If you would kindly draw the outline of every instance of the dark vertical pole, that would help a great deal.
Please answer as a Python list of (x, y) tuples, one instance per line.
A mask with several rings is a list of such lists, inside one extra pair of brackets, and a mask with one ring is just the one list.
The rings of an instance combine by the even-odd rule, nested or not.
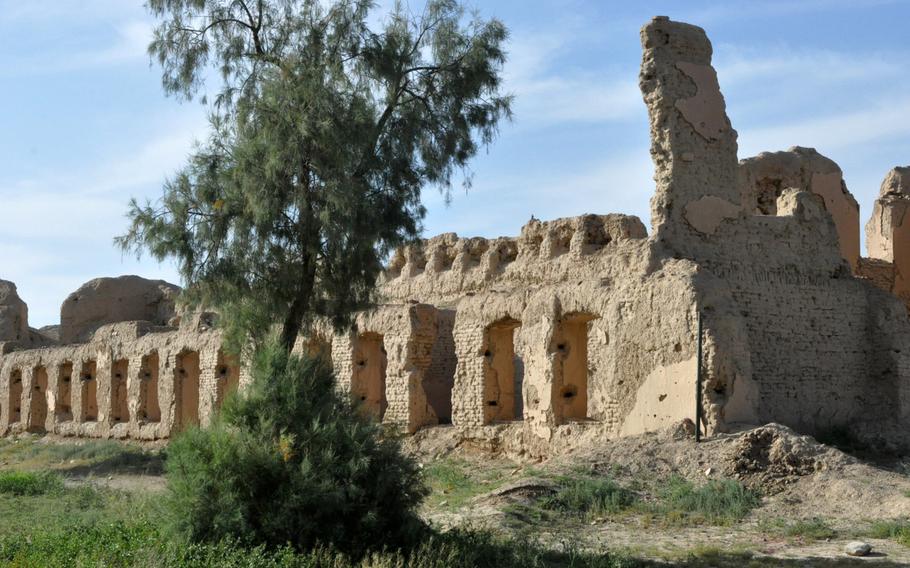
[(695, 439), (697, 443), (701, 441), (702, 407), (702, 316), (700, 310), (697, 310), (697, 361), (696, 384), (696, 400)]

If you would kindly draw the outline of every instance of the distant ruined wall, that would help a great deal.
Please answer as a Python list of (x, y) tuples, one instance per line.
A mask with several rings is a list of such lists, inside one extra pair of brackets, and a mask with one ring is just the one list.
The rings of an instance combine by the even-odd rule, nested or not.
[[(105, 437), (145, 439), (165, 438), (191, 423), (207, 424), (229, 390), (239, 385), (240, 369), (222, 355), (220, 332), (196, 328), (173, 330), (155, 328), (142, 321), (103, 325), (88, 343), (12, 352), (0, 357), (0, 432), (51, 432), (68, 436)], [(35, 412), (43, 418), (36, 421)]]

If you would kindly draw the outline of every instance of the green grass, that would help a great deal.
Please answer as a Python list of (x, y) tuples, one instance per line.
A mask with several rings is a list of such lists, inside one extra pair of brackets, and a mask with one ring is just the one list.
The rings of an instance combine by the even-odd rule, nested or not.
[(70, 472), (77, 475), (97, 474), (102, 475), (115, 470), (125, 473), (142, 473), (161, 474), (163, 467), (163, 458), (160, 452), (145, 450), (141, 446), (110, 440), (69, 441), (54, 443), (49, 443), (38, 438), (23, 437), (8, 439), (0, 439), (0, 465), (13, 469), (37, 470), (52, 469)]
[(729, 479), (711, 480), (700, 487), (681, 477), (674, 475), (667, 480), (659, 490), (657, 503), (650, 503), (647, 507), (653, 518), (669, 525), (690, 525), (707, 524), (728, 526), (742, 519), (754, 508), (760, 504), (760, 498), (757, 493), (747, 488), (737, 481)]
[(58, 492), (63, 489), (63, 480), (58, 474), (51, 472), (1, 471), (0, 476), (0, 494), (23, 496), (27, 495), (32, 496)]
[(905, 546), (910, 547), (910, 520), (903, 519), (898, 520), (880, 521), (873, 523), (869, 533), (869, 537), (893, 540)]
[[(55, 566), (90, 567), (132, 567), (203, 568), (207, 567), (266, 568), (350, 568), (361, 567), (384, 568), (509, 568), (513, 567), (600, 568), (631, 568), (643, 564), (625, 556), (603, 552), (587, 552), (568, 546), (558, 551), (549, 550), (529, 540), (511, 539), (487, 531), (459, 530), (437, 534), (412, 551), (377, 551), (362, 561), (354, 561), (325, 548), (301, 554), (287, 548), (269, 550), (262, 547), (247, 548), (232, 542), (209, 544), (187, 544), (175, 541), (165, 532), (159, 516), (151, 515), (148, 503), (132, 502), (126, 493), (92, 491), (66, 490), (70, 497), (92, 498), (84, 504), (91, 509), (100, 509), (104, 514), (91, 517), (72, 513), (73, 502), (69, 501), (55, 512), (60, 519), (57, 523), (43, 524), (24, 514), (14, 519), (21, 530), (0, 534), (0, 566), (33, 567)], [(20, 497), (20, 505), (39, 497)], [(126, 507), (113, 506), (120, 500)]]
[(610, 478), (587, 476), (575, 477), (565, 476), (557, 479), (558, 488), (555, 493), (541, 499), (540, 504), (544, 509), (555, 510), (590, 517), (601, 517), (621, 512), (629, 508), (638, 500), (634, 492), (622, 487)]

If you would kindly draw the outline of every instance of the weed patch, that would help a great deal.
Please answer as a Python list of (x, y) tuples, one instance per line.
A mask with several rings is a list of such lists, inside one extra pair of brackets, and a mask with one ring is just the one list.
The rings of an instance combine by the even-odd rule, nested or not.
[(563, 477), (557, 479), (558, 489), (555, 493), (542, 499), (540, 505), (546, 509), (555, 510), (587, 516), (602, 516), (618, 513), (632, 506), (638, 498), (635, 493), (622, 487), (610, 478), (602, 477), (589, 477)]
[(0, 494), (20, 496), (29, 496), (42, 495), (61, 491), (63, 487), (63, 480), (58, 474), (51, 472), (3, 471), (0, 475)]
[(760, 504), (760, 495), (734, 480), (710, 480), (705, 485), (697, 486), (680, 476), (674, 475), (666, 483), (664, 487), (659, 493), (659, 502), (650, 506), (652, 514), (661, 515), (668, 524), (700, 524), (729, 525), (744, 518), (751, 510)]
[(910, 547), (910, 520), (904, 519), (899, 520), (879, 521), (873, 524), (869, 532), (869, 537), (893, 540), (905, 546)]

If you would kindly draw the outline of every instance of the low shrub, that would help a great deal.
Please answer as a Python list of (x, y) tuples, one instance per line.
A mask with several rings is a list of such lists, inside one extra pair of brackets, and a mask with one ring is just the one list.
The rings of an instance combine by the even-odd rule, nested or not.
[(307, 551), (322, 544), (356, 556), (381, 546), (397, 548), (411, 544), (426, 529), (413, 511), (427, 493), (415, 462), (402, 454), (397, 440), (382, 436), (379, 426), (363, 416), (335, 388), (333, 374), (324, 359), (291, 357), (278, 347), (265, 347), (254, 357), (253, 382), (244, 394), (229, 398), (220, 418), (206, 429), (192, 428), (174, 439), (168, 450), (167, 468), (172, 526), (185, 541), (214, 543), (233, 538), (247, 545), (289, 546)]
[(47, 471), (39, 472), (15, 471), (0, 472), (0, 494), (7, 494), (20, 496), (27, 495), (41, 495), (59, 491), (63, 489), (63, 480), (57, 473)]

